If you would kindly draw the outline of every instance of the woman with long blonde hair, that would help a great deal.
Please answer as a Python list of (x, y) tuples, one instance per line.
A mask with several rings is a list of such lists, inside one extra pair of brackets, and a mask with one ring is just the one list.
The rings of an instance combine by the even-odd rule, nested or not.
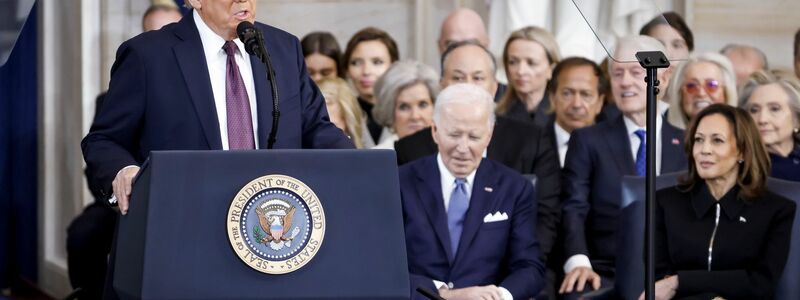
[(549, 100), (547, 96), (547, 85), (551, 77), (553, 69), (560, 59), (560, 53), (557, 43), (551, 33), (540, 27), (528, 26), (513, 32), (507, 41), (503, 53), (503, 63), (508, 81), (508, 88), (497, 105), (497, 114), (525, 121), (535, 120), (536, 123), (544, 123), (546, 114), (549, 109)]
[(356, 99), (356, 96), (347, 82), (339, 77), (333, 77), (331, 78), (324, 78), (318, 82), (319, 89), (322, 93), (325, 100), (330, 119), (338, 128), (342, 129), (345, 133), (353, 142), (357, 149), (365, 148), (362, 136), (366, 129), (365, 118)]

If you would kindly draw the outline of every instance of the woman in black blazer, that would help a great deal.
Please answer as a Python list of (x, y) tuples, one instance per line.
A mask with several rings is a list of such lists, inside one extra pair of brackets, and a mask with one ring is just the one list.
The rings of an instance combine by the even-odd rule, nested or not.
[(713, 104), (699, 113), (687, 132), (686, 150), (689, 166), (687, 177), (677, 186), (661, 190), (657, 193), (656, 238), (656, 276), (661, 279), (656, 284), (656, 299), (682, 298), (711, 299), (718, 296), (727, 299), (771, 299), (787, 258), (795, 209), (795, 203), (766, 190), (765, 183), (770, 170), (770, 162), (754, 122), (746, 111), (723, 104)]

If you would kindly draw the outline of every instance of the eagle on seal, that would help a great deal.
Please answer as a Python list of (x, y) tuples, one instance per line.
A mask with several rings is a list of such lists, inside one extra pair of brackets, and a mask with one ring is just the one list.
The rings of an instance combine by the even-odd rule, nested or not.
[(285, 235), (285, 234), (291, 227), (295, 211), (295, 207), (291, 206), (288, 210), (270, 210), (266, 211), (261, 207), (256, 207), (256, 213), (258, 217), (260, 225), (263, 231), (269, 233), (263, 241), (265, 244), (271, 242), (290, 241), (293, 239)]

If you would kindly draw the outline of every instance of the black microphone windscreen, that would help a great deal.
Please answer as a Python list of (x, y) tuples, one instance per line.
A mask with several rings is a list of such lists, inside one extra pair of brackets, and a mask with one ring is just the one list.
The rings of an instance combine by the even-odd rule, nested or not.
[(258, 40), (256, 36), (258, 34), (253, 24), (247, 21), (241, 21), (237, 26), (237, 34), (241, 42), (245, 45), (245, 49), (248, 53), (252, 55), (256, 55), (260, 52)]
[(237, 25), (237, 29), (236, 29), (238, 37), (241, 39), (247, 34), (255, 30), (254, 25), (248, 21), (242, 21)]

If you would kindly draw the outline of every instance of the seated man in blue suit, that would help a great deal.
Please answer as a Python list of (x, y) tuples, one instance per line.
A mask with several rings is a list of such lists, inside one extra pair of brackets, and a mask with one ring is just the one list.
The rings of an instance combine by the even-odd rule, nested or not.
[[(646, 161), (645, 145), (646, 119), (646, 94), (645, 71), (636, 61), (634, 56), (637, 51), (665, 51), (662, 45), (655, 39), (643, 36), (634, 36), (620, 39), (614, 56), (619, 60), (632, 62), (611, 62), (609, 68), (612, 94), (622, 115), (591, 126), (574, 131), (570, 139), (562, 174), (563, 220), (566, 262), (564, 266), (565, 277), (559, 291), (563, 293), (572, 293), (570, 297), (577, 296), (574, 292), (583, 292), (586, 284), (590, 284), (595, 289), (613, 283), (616, 251), (616, 234), (621, 202), (621, 178), (625, 175), (644, 176)], [(684, 132), (663, 121), (660, 113), (657, 118), (656, 169), (657, 174), (683, 171), (687, 164), (683, 149)]]
[(419, 286), (436, 291), (446, 299), (529, 299), (539, 292), (544, 282), (544, 267), (539, 258), (539, 244), (536, 238), (536, 203), (532, 184), (513, 170), (483, 157), (492, 134), (494, 123), (494, 103), (490, 94), (478, 86), (467, 84), (454, 84), (443, 90), (438, 97), (434, 110), (432, 133), (438, 148), (438, 154), (413, 161), (399, 168), (412, 295), (419, 296), (412, 290)]
[[(242, 21), (254, 22), (256, 9), (254, 0), (187, 0), (194, 10), (179, 22), (165, 26), (161, 30), (146, 32), (123, 43), (118, 49), (104, 108), (100, 111), (82, 145), (91, 187), (107, 198), (113, 196), (118, 200), (121, 213), (126, 214), (132, 181), (151, 150), (209, 150), (264, 149), (267, 144), (267, 134), (272, 128), (272, 96), (265, 67), (258, 58), (247, 53), (242, 42), (237, 38), (236, 27)], [(307, 74), (298, 39), (290, 33), (257, 22), (256, 27), (261, 31), (276, 74), (280, 115), (279, 130), (274, 148), (354, 148), (344, 133), (330, 122), (322, 96)]]

